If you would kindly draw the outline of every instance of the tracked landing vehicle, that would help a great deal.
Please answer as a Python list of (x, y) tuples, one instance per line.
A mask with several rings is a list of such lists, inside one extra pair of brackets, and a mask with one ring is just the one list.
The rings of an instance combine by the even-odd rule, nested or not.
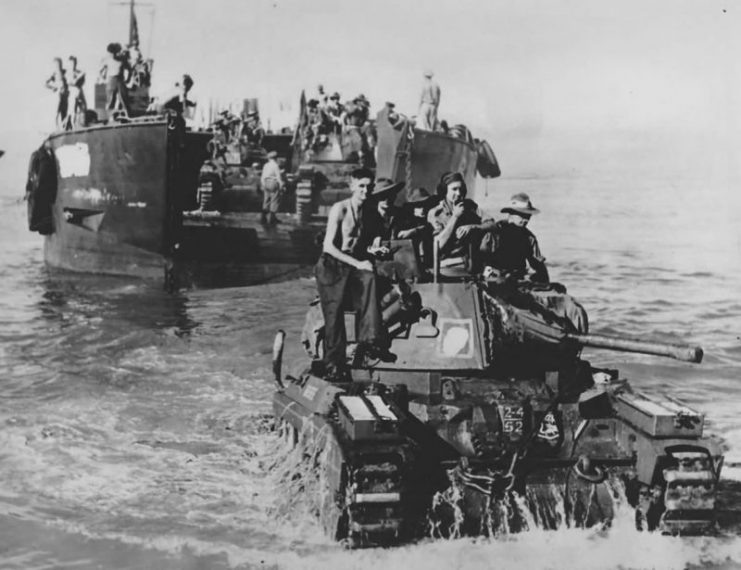
[[(320, 519), (328, 535), (354, 546), (390, 545), (424, 536), (492, 535), (531, 528), (609, 524), (619, 508), (629, 508), (639, 529), (675, 534), (712, 534), (715, 524), (715, 496), (723, 457), (717, 442), (703, 433), (704, 416), (669, 395), (648, 395), (640, 392), (640, 378), (631, 386), (618, 370), (593, 366), (581, 356), (586, 347), (644, 353), (698, 363), (703, 356), (700, 348), (589, 334), (584, 310), (561, 287), (493, 282), (470, 276), (424, 278), (419, 272), (414, 279), (396, 280), (382, 301), (384, 319), (392, 340), (393, 362), (369, 362), (349, 354), (353, 382), (335, 385), (323, 379), (321, 367), (321, 313), (317, 303), (309, 309), (303, 342), (313, 360), (295, 373), (282, 374), (282, 332), (275, 338), (274, 365), (277, 387), (273, 400), (274, 414), (291, 443), (323, 452), (310, 454), (321, 485)], [(345, 313), (350, 354), (353, 348), (354, 314)], [(399, 241), (397, 252), (407, 247)]]

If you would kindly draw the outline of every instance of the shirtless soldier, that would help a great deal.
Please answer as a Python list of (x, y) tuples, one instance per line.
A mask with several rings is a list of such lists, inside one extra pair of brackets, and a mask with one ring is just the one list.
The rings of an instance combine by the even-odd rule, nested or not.
[[(315, 268), (315, 275), (325, 324), (324, 359), (327, 379), (334, 382), (350, 380), (346, 362), (346, 338), (343, 307), (350, 300), (357, 311), (358, 325), (358, 349), (364, 357), (385, 359), (388, 355), (388, 342), (379, 307), (376, 276), (371, 257), (381, 251), (373, 243), (379, 232), (363, 223), (363, 205), (373, 192), (372, 174), (369, 170), (361, 168), (351, 172), (350, 186), (352, 193), (350, 197), (334, 204), (330, 210), (323, 246), (323, 251)], [(386, 188), (378, 188), (376, 192), (384, 191)]]

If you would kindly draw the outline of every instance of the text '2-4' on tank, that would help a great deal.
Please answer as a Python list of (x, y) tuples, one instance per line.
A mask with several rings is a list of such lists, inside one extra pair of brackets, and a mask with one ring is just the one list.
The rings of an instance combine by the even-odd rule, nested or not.
[[(499, 176), (499, 168), (489, 143), (474, 138), (463, 124), (444, 129), (423, 126), (384, 105), (374, 118), (369, 115), (370, 104), (364, 96), (355, 97), (333, 121), (329, 103), (325, 109), (301, 93), (295, 125), (275, 131), (263, 127), (257, 99), (244, 99), (239, 110), (233, 105), (222, 109), (212, 103), (199, 109), (189, 94), (197, 79), (185, 74), (165, 97), (149, 97), (154, 61), (141, 53), (134, 1), (129, 11), (129, 43), (109, 43), (103, 72), (95, 85), (94, 107), (87, 108), (82, 87), (70, 84), (72, 76), (59, 66), (46, 85), (60, 95), (56, 129), (31, 156), (26, 194), (29, 208), (29, 229), (44, 234), (44, 259), (48, 266), (79, 272), (131, 276), (163, 281), (170, 287), (250, 285), (292, 276), (315, 263), (320, 251), (317, 238), (325, 226), (327, 210), (347, 194), (347, 173), (360, 165), (373, 168), (377, 175), (404, 182), (409, 187), (431, 187), (444, 171), (463, 171), (472, 188), (476, 172), (487, 178)], [(277, 177), (265, 177), (265, 164), (274, 159)], [(204, 126), (196, 127), (195, 115), (206, 117)]]
[(394, 545), (423, 537), (490, 536), (529, 529), (608, 525), (621, 505), (633, 510), (637, 529), (684, 535), (713, 533), (716, 525), (716, 491), (723, 459), (719, 442), (703, 433), (704, 416), (673, 397), (642, 394), (639, 379), (629, 384), (617, 369), (592, 366), (581, 354), (589, 348), (635, 352), (700, 363), (701, 348), (590, 334), (584, 309), (561, 285), (486, 277), (481, 274), (449, 274), (437, 265), (428, 273), (415, 265), (400, 279), (398, 265), (414, 259), (410, 242), (400, 240), (390, 243), (395, 259), (377, 264), (378, 275), (385, 275), (381, 308), (393, 358), (370, 359), (357, 351), (355, 312), (345, 312), (349, 375), (340, 382), (327, 380), (322, 361), (324, 325), (318, 302), (310, 306), (301, 340), (309, 356), (285, 372), (282, 363), (284, 332), (276, 336), (273, 365), (277, 387), (272, 400), (278, 429), (310, 465), (302, 476), (316, 477), (321, 495), (319, 521), (329, 536), (353, 546)]

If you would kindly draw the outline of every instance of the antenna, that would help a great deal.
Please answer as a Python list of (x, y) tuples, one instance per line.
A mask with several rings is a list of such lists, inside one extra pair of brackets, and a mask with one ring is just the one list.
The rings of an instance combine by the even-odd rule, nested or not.
[[(135, 39), (137, 44), (139, 43), (139, 38), (138, 25), (134, 8), (135, 6), (152, 8), (152, 29), (153, 27), (153, 22), (154, 4), (150, 3), (141, 3), (143, 2), (136, 3), (135, 0), (129, 0), (127, 1), (118, 1), (110, 2), (111, 5), (125, 6), (129, 6), (129, 45), (133, 44)], [(151, 49), (151, 35), (150, 33), (149, 44), (149, 49)]]
[(150, 32), (148, 42), (147, 51), (148, 57), (152, 57), (152, 46), (154, 34), (155, 14), (155, 9), (154, 5), (152, 5), (150, 21)]

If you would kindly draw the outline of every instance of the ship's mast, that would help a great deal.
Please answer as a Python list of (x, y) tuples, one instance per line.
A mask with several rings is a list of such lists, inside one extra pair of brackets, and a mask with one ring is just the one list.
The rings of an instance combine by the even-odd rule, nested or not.
[(130, 8), (129, 33), (129, 46), (136, 44), (137, 45), (139, 44), (139, 40), (138, 25), (134, 9), (135, 4), (135, 0), (130, 0), (129, 4)]

